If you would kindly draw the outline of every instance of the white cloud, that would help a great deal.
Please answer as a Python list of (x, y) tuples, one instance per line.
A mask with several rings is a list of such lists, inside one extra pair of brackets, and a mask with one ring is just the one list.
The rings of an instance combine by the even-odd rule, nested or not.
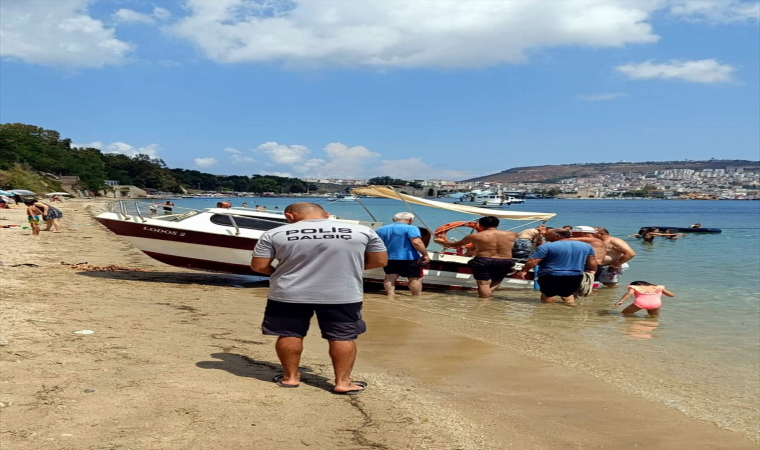
[(258, 146), (257, 150), (268, 155), (273, 162), (279, 164), (293, 164), (301, 161), (310, 153), (308, 148), (301, 145), (282, 145), (275, 142), (267, 142)]
[(20, 59), (26, 63), (63, 67), (99, 68), (104, 66), (121, 64), (134, 48), (133, 44), (117, 39), (114, 28), (108, 28), (99, 20), (93, 18), (87, 14), (88, 0), (3, 0), (0, 4), (0, 42), (0, 56)]
[(656, 63), (649, 61), (638, 63), (631, 63), (615, 67), (615, 69), (631, 79), (643, 80), (652, 79), (678, 79), (691, 82), (702, 83), (719, 83), (732, 81), (732, 75), (736, 68), (732, 66), (720, 63), (715, 59), (706, 59), (689, 61), (673, 60), (666, 63)]
[(668, 9), (670, 13), (688, 20), (695, 21), (702, 21), (716, 23), (733, 23), (760, 20), (760, 2), (735, 0), (674, 0), (669, 3)]
[(171, 16), (171, 12), (165, 8), (155, 7), (151, 14), (147, 14), (128, 9), (119, 9), (114, 14), (114, 19), (119, 23), (143, 23), (152, 24), (162, 20), (168, 20)]
[(584, 101), (594, 102), (605, 101), (610, 101), (619, 99), (629, 96), (625, 93), (616, 92), (618, 93), (610, 93), (591, 95), (578, 95), (577, 98)]
[(117, 153), (129, 156), (135, 156), (141, 154), (147, 155), (152, 158), (158, 158), (158, 152), (161, 147), (157, 144), (152, 144), (142, 147), (137, 147), (121, 142), (116, 142), (109, 144), (107, 144), (97, 141), (85, 144), (72, 143), (72, 147), (87, 148), (95, 148), (100, 150), (104, 153)]
[(320, 159), (311, 159), (302, 164), (295, 166), (294, 170), (303, 176), (318, 177), (361, 178), (366, 171), (366, 165), (373, 162), (381, 154), (373, 152), (362, 146), (356, 146), (350, 147), (341, 143), (330, 143), (324, 147), (323, 151), (328, 156), (328, 160)]
[(371, 169), (371, 176), (392, 176), (390, 177), (409, 180), (422, 179), (448, 179), (452, 180), (465, 179), (471, 176), (472, 172), (440, 169), (423, 162), (422, 158), (417, 157), (400, 160), (383, 160), (381, 165)]
[(204, 168), (210, 167), (216, 165), (218, 162), (218, 160), (214, 158), (210, 157), (206, 157), (204, 158), (194, 158), (194, 163), (197, 167)]
[(242, 151), (231, 147), (223, 148), (224, 152), (230, 153), (230, 159), (233, 163), (238, 164), (250, 163), (255, 162), (254, 158), (244, 155)]
[(382, 68), (425, 67), (461, 68), (523, 62), (527, 49), (558, 46), (621, 47), (629, 44), (652, 43), (659, 39), (648, 22), (653, 12), (664, 7), (662, 1), (598, 0), (541, 2), (532, 0), (453, 1), (445, 0), (374, 0), (352, 1), (339, 0), (276, 2), (262, 2), (254, 0), (187, 0), (186, 6), (191, 13), (169, 28), (171, 32), (194, 43), (209, 59), (223, 63), (272, 61), (300, 65), (355, 66)]

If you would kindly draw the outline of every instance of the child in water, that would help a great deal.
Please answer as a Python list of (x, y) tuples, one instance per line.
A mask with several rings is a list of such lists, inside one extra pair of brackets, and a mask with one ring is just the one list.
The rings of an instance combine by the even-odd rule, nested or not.
[(34, 207), (34, 203), (26, 202), (27, 207), (26, 212), (28, 217), (28, 221), (32, 230), (33, 236), (40, 236), (40, 216), (44, 213), (40, 209), (35, 206)]
[(635, 313), (642, 309), (647, 310), (650, 317), (658, 317), (662, 303), (661, 296), (663, 294), (669, 297), (674, 297), (675, 295), (667, 290), (661, 285), (654, 285), (645, 281), (634, 281), (627, 287), (627, 291), (619, 301), (614, 306), (620, 306), (627, 299), (634, 295), (634, 302), (623, 310), (621, 314), (626, 315), (630, 315)]

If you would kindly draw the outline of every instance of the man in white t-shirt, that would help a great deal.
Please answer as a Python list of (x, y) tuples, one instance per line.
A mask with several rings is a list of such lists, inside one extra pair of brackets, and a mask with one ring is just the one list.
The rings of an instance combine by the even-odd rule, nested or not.
[[(256, 272), (270, 275), (270, 289), (262, 327), (263, 334), (278, 336), (276, 350), (284, 372), (273, 379), (280, 387), (298, 387), (300, 376), (298, 368), (303, 347), (303, 340), (307, 333), (312, 315), (316, 313), (322, 337), (327, 340), (335, 374), (335, 385), (333, 392), (340, 394), (358, 394), (366, 388), (366, 383), (352, 380), (351, 373), (356, 356), (356, 338), (367, 329), (361, 317), (363, 294), (362, 270), (386, 266), (387, 262), (386, 248), (376, 232), (366, 226), (330, 220), (322, 207), (316, 204), (303, 202), (289, 205), (284, 212), (289, 224), (264, 232), (254, 249), (250, 267)], [(271, 264), (277, 259), (276, 268)]]

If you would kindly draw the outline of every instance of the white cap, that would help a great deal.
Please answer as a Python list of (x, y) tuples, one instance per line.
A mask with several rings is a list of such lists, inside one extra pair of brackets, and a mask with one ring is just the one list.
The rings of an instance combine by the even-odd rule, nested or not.
[(596, 233), (596, 231), (593, 227), (587, 226), (576, 226), (571, 229), (571, 232), (578, 233)]

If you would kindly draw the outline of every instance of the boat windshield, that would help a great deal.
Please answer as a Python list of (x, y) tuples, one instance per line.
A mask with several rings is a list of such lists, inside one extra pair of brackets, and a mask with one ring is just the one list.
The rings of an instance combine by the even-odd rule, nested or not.
[[(260, 230), (269, 230), (286, 224), (289, 222), (284, 218), (266, 218), (237, 215), (233, 215), (234, 220), (236, 225), (241, 228)], [(213, 214), (210, 218), (211, 222), (218, 225), (233, 227), (233, 224), (229, 214)]]

